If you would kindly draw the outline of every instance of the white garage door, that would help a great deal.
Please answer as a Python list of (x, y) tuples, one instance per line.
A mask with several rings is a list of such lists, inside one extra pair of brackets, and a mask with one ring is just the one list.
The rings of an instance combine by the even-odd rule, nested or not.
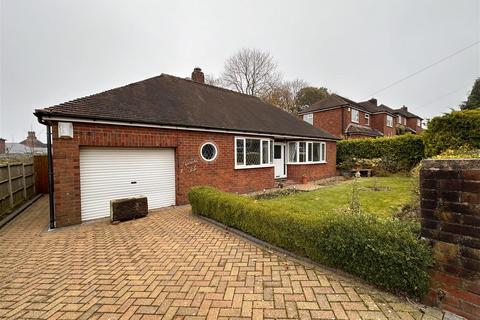
[(175, 176), (174, 149), (136, 149), (90, 148), (86, 149), (82, 148), (80, 152), (80, 176), (81, 198), (81, 215), (82, 221), (110, 216), (110, 200), (135, 196), (147, 196), (149, 209), (175, 205)]

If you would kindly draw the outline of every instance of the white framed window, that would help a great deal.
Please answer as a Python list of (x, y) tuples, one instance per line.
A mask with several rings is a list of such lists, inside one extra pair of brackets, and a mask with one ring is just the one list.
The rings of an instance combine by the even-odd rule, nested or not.
[(421, 127), (422, 125), (422, 121), (419, 119), (417, 119), (417, 127)]
[(387, 127), (393, 127), (393, 117), (389, 115), (387, 115), (386, 122)]
[(308, 123), (312, 125), (313, 125), (313, 113), (307, 113), (309, 114), (304, 114), (303, 116), (303, 120)]
[(215, 144), (211, 142), (207, 142), (203, 144), (200, 149), (200, 154), (203, 160), (210, 162), (216, 159), (218, 153), (217, 148)]
[(326, 142), (300, 141), (293, 141), (288, 143), (288, 164), (303, 164), (326, 163)]
[(402, 124), (402, 116), (400, 115), (397, 116), (398, 120), (397, 118), (399, 124)]
[(249, 168), (262, 167), (271, 167), (273, 164), (273, 140), (269, 139), (250, 138), (244, 137), (235, 137), (235, 169)]
[(351, 121), (357, 123), (359, 123), (359, 111), (355, 109), (352, 108), (351, 111)]
[(370, 125), (370, 115), (369, 114), (365, 114), (365, 123), (366, 125)]

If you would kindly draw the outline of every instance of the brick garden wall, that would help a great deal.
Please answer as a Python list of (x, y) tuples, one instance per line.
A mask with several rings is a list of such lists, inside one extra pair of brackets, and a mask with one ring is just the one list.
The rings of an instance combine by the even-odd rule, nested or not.
[(435, 264), (431, 272), (432, 277), (431, 288), (426, 298), (426, 302), (452, 312), (468, 319), (480, 319), (480, 160), (425, 160), (420, 175), (421, 206), (422, 224), (422, 235), (431, 240), (435, 260)]

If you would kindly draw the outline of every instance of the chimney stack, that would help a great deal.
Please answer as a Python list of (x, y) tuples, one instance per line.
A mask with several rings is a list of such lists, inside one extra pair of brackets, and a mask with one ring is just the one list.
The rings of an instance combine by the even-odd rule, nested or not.
[(377, 99), (376, 98), (372, 98), (368, 101), (371, 103), (375, 105), (376, 107), (377, 105)]
[(28, 131), (27, 138), (27, 146), (31, 148), (34, 147), (36, 139), (35, 131)]
[(401, 108), (402, 110), (407, 111), (408, 111), (408, 109), (404, 104)]
[(4, 154), (6, 150), (6, 142), (5, 144), (6, 139), (2, 138), (0, 138), (0, 154)]
[(202, 68), (196, 67), (195, 67), (192, 73), (191, 78), (194, 81), (200, 83), (204, 83), (205, 81), (204, 74), (201, 69)]

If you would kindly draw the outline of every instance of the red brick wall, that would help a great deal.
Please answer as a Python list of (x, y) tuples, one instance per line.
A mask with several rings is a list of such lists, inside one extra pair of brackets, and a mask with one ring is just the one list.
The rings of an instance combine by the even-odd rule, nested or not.
[(379, 113), (371, 116), (372, 125), (371, 126), (376, 129), (380, 131), (385, 135), (383, 136), (390, 136), (395, 135), (395, 125), (391, 126), (393, 127), (388, 127), (386, 123), (387, 118), (387, 114), (383, 113)]
[(342, 137), (343, 133), (342, 122), (342, 113), (341, 108), (334, 109), (323, 111), (313, 113), (313, 124), (315, 127), (323, 130), (338, 137)]
[(309, 181), (335, 176), (336, 172), (336, 142), (326, 142), (327, 148), (326, 155), (326, 159), (327, 163), (321, 164), (307, 164), (303, 165), (291, 164), (287, 165), (287, 176), (288, 180), (292, 180), (296, 182), (300, 182), (303, 175), (306, 175)]
[[(58, 138), (56, 125), (53, 126), (53, 154), (56, 222), (58, 227), (81, 223), (80, 208), (80, 178), (79, 165), (80, 147), (162, 147), (175, 148), (176, 184), (176, 200), (178, 205), (187, 203), (187, 192), (194, 185), (211, 185), (226, 191), (244, 193), (274, 187), (274, 167), (234, 170), (234, 136), (227, 134), (145, 128), (74, 123), (74, 139)], [(199, 153), (200, 146), (207, 141), (213, 141), (218, 147), (218, 156), (213, 162), (207, 162), (202, 159)]]
[[(81, 223), (80, 204), (80, 173), (79, 160), (81, 147), (118, 147), (175, 148), (176, 188), (176, 199), (177, 205), (188, 203), (187, 194), (189, 189), (196, 185), (211, 185), (225, 191), (244, 193), (274, 187), (274, 167), (234, 170), (234, 136), (230, 134), (214, 133), (135, 127), (74, 123), (74, 139), (58, 138), (57, 125), (53, 125), (53, 154), (56, 222), (58, 227)], [(215, 143), (218, 150), (218, 156), (213, 162), (207, 162), (202, 159), (199, 152), (201, 145), (208, 141)], [(328, 142), (327, 155), (330, 167), (327, 171), (330, 176), (335, 175), (335, 142)], [(309, 165), (310, 169), (317, 167), (325, 167), (325, 165)]]
[(432, 246), (435, 263), (431, 270), (431, 286), (428, 294), (425, 298), (425, 302), (452, 312), (469, 319), (480, 319), (480, 172), (480, 160), (461, 160), (424, 160), (420, 174), (421, 210), (422, 237), (428, 238)]
[(417, 126), (417, 118), (408, 118), (407, 121), (407, 126), (415, 130), (418, 135), (420, 133), (424, 130), (421, 127)]
[(1, 154), (5, 153), (6, 149), (6, 142), (5, 142), (6, 140), (2, 138), (0, 138), (0, 154)]

